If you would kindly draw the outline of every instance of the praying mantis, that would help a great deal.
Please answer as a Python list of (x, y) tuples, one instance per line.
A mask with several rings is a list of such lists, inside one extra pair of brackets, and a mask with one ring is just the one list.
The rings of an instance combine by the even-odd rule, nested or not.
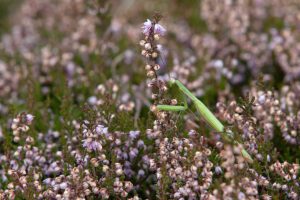
[[(228, 140), (233, 142), (235, 144), (239, 144), (237, 141), (232, 138), (232, 134), (234, 134), (230, 131), (225, 131), (225, 129), (223, 125), (206, 106), (194, 95), (178, 80), (173, 80), (168, 81), (169, 82), (171, 86), (175, 84), (179, 90), (183, 100), (183, 105), (157, 105), (157, 110), (170, 111), (176, 112), (179, 111), (184, 111), (189, 108), (188, 107), (186, 99), (184, 96), (187, 96), (192, 102), (195, 106), (200, 115), (205, 121), (207, 123), (217, 132), (221, 133), (223, 137), (224, 138)], [(241, 152), (242, 156), (250, 163), (254, 162), (253, 161), (253, 160), (247, 151), (243, 148)]]

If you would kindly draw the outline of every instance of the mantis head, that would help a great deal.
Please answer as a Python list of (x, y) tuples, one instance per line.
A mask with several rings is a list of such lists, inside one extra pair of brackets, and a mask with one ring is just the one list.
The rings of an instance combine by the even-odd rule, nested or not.
[(169, 79), (168, 83), (171, 88), (175, 83), (177, 81), (173, 78), (170, 78), (170, 81)]

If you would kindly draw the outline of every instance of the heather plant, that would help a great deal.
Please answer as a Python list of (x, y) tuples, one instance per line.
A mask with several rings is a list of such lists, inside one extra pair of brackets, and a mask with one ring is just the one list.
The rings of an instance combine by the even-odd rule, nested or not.
[(299, 2), (292, 0), (259, 1), (255, 0), (217, 1), (213, 0), (193, 1), (168, 0), (164, 1), (142, 1), (62, 0), (58, 1), (44, 0), (0, 1), (0, 199), (78, 199), (204, 199), (265, 199), (299, 199), (300, 114), (299, 51)]

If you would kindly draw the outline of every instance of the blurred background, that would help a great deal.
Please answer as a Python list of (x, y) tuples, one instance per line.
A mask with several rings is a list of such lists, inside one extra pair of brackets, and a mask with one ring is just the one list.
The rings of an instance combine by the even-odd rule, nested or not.
[[(59, 1), (39, 0), (0, 0), (0, 26), (1, 42), (0, 47), (1, 75), (2, 79), (0, 84), (3, 109), (7, 106), (7, 102), (14, 102), (14, 105), (23, 106), (21, 99), (25, 101), (28, 97), (28, 88), (34, 88), (36, 92), (32, 99), (37, 98), (43, 102), (48, 98), (53, 99), (59, 92), (61, 85), (66, 85), (75, 103), (82, 103), (94, 95), (94, 91), (100, 83), (104, 83), (110, 79), (119, 84), (123, 85), (124, 101), (135, 101), (135, 97), (128, 94), (138, 94), (145, 97), (149, 94), (144, 90), (146, 75), (144, 71), (144, 61), (140, 55), (141, 48), (138, 44), (143, 37), (141, 33), (141, 26), (146, 19), (151, 18), (156, 13), (162, 14), (163, 18), (160, 23), (167, 28), (167, 35), (161, 40), (162, 50), (160, 57), (161, 69), (158, 74), (166, 78), (171, 76), (180, 79), (188, 88), (205, 101), (209, 106), (213, 106), (225, 93), (238, 96), (242, 96), (249, 92), (254, 84), (262, 81), (266, 87), (278, 90), (285, 84), (293, 83), (299, 79), (300, 75), (299, 56), (300, 52), (299, 37), (299, 2), (295, 0), (274, 0), (270, 1), (254, 0), (239, 1), (228, 0), (223, 2), (204, 0), (192, 0), (185, 2), (179, 0), (151, 1), (126, 0), (122, 1), (110, 1), (94, 0), (88, 1), (78, 0), (74, 1), (68, 0)], [(146, 101), (142, 101), (141, 106), (150, 104)], [(233, 98), (227, 94), (226, 98)]]
[[(266, 175), (271, 184), (279, 180), (285, 187), (276, 185), (269, 188), (269, 182), (262, 190), (255, 181), (253, 188), (257, 191), (271, 195), (278, 199), (293, 197), (297, 199), (299, 191), (299, 182), (290, 179), (285, 181), (285, 174), (269, 175), (269, 166), (276, 161), (299, 163), (300, 125), (300, 0), (163, 0), (141, 1), (137, 0), (0, 0), (0, 154), (14, 158), (15, 150), (19, 148), (11, 129), (12, 119), (20, 119), (30, 115), (30, 131), (26, 133), (36, 141), (36, 146), (49, 162), (36, 167), (44, 173), (43, 178), (52, 176), (51, 165), (62, 162), (60, 174), (65, 166), (69, 167), (67, 173), (71, 174), (74, 163), (81, 165), (86, 156), (91, 158), (95, 155), (83, 148), (82, 139), (86, 136), (80, 128), (91, 125), (91, 129), (94, 133), (96, 124), (118, 137), (111, 143), (115, 152), (132, 151), (127, 140), (137, 137), (147, 147), (147, 151), (131, 152), (136, 159), (131, 159), (127, 154), (120, 156), (118, 162), (125, 163), (132, 162), (123, 178), (130, 181), (137, 186), (136, 192), (143, 197), (155, 198), (156, 192), (165, 196), (166, 187), (172, 196), (186, 179), (172, 179), (174, 188), (169, 187), (169, 180), (164, 182), (158, 192), (156, 172), (161, 169), (149, 170), (149, 157), (153, 161), (166, 151), (160, 151), (156, 144), (169, 148), (171, 143), (156, 140), (160, 136), (154, 129), (158, 120), (149, 109), (153, 101), (145, 68), (146, 63), (141, 53), (144, 47), (140, 45), (140, 40), (145, 38), (141, 28), (146, 19), (152, 20), (155, 13), (160, 13), (163, 17), (159, 23), (168, 31), (157, 43), (160, 47), (157, 62), (161, 66), (157, 72), (160, 80), (178, 79), (194, 94), (206, 104), (222, 121), (236, 132), (236, 136), (255, 159), (252, 173), (248, 169), (236, 174), (233, 178), (217, 174), (211, 190), (224, 191), (219, 188), (231, 183), (234, 178), (237, 184), (233, 186), (236, 195), (245, 188), (239, 184), (247, 171), (246, 185), (256, 172), (255, 178)], [(195, 142), (194, 136), (205, 136), (213, 143), (208, 145), (214, 152), (209, 152), (205, 158), (217, 166), (222, 164), (218, 156), (219, 152), (213, 144), (221, 139), (218, 133), (211, 134), (211, 130), (195, 114), (195, 109), (191, 104), (189, 112), (169, 114), (175, 123), (174, 128), (163, 133), (163, 137), (178, 137), (178, 141), (186, 141), (203, 151), (202, 146)], [(113, 167), (115, 159), (110, 146), (106, 146), (105, 154)], [(145, 169), (147, 178), (137, 179), (140, 169)], [(100, 169), (95, 178), (107, 176)], [(229, 146), (226, 150), (233, 156), (236, 152)], [(165, 166), (165, 162), (158, 159), (157, 166)], [(174, 98), (174, 94), (167, 92), (166, 99)], [(230, 166), (226, 170), (230, 172), (236, 169)], [(108, 188), (112, 189), (114, 184), (111, 180)], [(194, 155), (194, 149), (190, 148), (188, 152)], [(296, 168), (293, 172), (299, 171), (298, 165), (292, 165)], [(5, 175), (7, 169), (1, 169), (1, 173)], [(189, 159), (186, 153), (181, 160)], [(78, 152), (71, 156), (70, 150)], [(284, 189), (292, 194), (282, 193)], [(21, 145), (26, 144), (24, 137)]]

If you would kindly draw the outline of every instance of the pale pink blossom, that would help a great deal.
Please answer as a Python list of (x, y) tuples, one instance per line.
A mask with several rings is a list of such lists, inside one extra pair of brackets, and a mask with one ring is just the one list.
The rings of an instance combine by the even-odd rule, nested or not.
[(90, 139), (92, 138), (88, 138), (84, 140), (83, 141), (83, 147), (86, 148), (91, 151), (96, 151), (100, 150), (98, 151), (102, 150), (102, 145), (97, 141)]
[(145, 35), (149, 35), (152, 25), (151, 19), (150, 21), (148, 18), (146, 22), (144, 22), (143, 28), (142, 26), (143, 32)]
[(157, 34), (161, 36), (165, 35), (166, 31), (166, 29), (162, 26), (159, 24), (155, 24), (154, 30), (154, 34)]
[[(142, 32), (146, 35), (148, 36), (150, 33), (151, 27), (152, 29), (152, 24), (151, 20), (147, 19), (146, 23), (145, 21), (142, 27), (143, 31)], [(159, 24), (155, 24), (154, 27), (154, 34), (157, 34), (161, 36), (165, 35), (166, 29), (164, 27)]]
[(27, 124), (31, 124), (34, 118), (34, 116), (30, 114), (27, 114), (26, 116), (26, 120)]

